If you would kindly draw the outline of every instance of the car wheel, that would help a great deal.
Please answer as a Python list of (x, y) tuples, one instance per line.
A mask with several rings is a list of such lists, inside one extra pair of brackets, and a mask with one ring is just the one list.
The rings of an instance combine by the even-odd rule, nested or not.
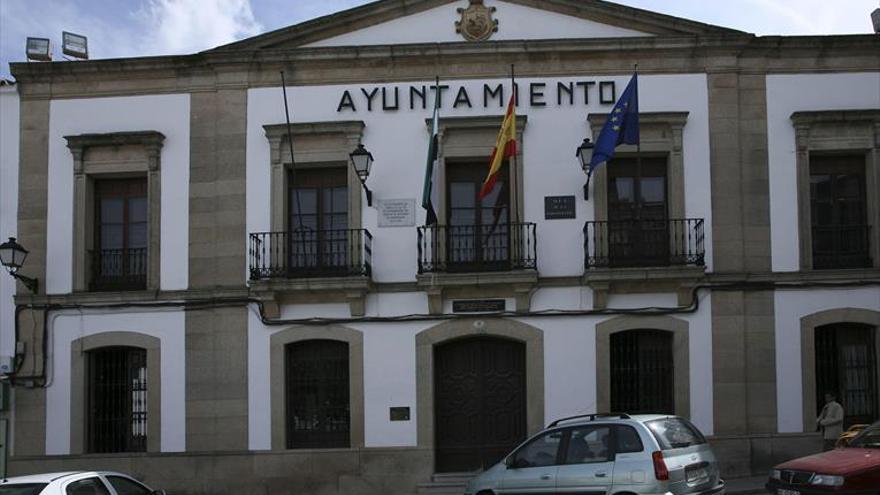
[(485, 490), (477, 493), (476, 495), (494, 495), (493, 491)]

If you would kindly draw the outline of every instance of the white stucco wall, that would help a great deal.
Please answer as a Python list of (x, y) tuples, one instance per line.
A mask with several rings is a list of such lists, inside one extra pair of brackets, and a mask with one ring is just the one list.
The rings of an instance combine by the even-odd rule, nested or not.
[[(652, 35), (628, 29), (561, 14), (496, 0), (485, 0), (485, 6), (497, 8), (492, 18), (499, 20), (498, 31), (492, 35), (491, 40), (524, 40), (545, 39), (631, 37)], [(464, 38), (455, 31), (455, 22), (462, 18), (456, 9), (468, 7), (468, 1), (461, 0), (456, 2), (415, 14), (391, 20), (377, 25), (305, 45), (311, 47), (420, 43), (464, 42)]]
[[(400, 446), (415, 446), (417, 433), (415, 341), (417, 333), (435, 324), (431, 322), (410, 323), (357, 324), (346, 327), (362, 332), (364, 340), (364, 387), (365, 443), (367, 447)], [(253, 307), (249, 313), (248, 326), (249, 450), (267, 450), (271, 448), (271, 419), (270, 364), (269, 360), (271, 335), (290, 327), (263, 325)], [(410, 421), (393, 422), (389, 420), (389, 407), (410, 407), (411, 413)], [(390, 294), (403, 303), (414, 298), (415, 294)]]
[[(417, 333), (441, 322), (414, 322), (410, 323), (386, 323), (354, 324), (348, 326), (364, 334), (364, 355), (365, 442), (367, 447), (411, 446), (417, 445), (416, 364), (415, 338)], [(545, 421), (569, 415), (596, 411), (595, 328), (597, 324), (614, 316), (573, 316), (546, 318), (529, 317), (516, 319), (542, 330), (544, 338)], [(250, 308), (248, 324), (249, 449), (266, 450), (271, 448), (271, 400), (281, 400), (270, 395), (270, 336), (288, 326), (264, 326), (255, 310)], [(672, 316), (689, 323), (690, 415), (693, 422), (707, 435), (714, 432), (711, 315), (711, 299), (705, 291), (700, 296), (699, 312)], [(542, 289), (539, 304), (548, 304), (547, 299), (555, 300), (554, 308), (578, 309), (582, 288)], [(634, 295), (619, 297), (620, 307), (638, 307), (650, 302), (665, 303), (665, 297), (660, 298), (649, 295)], [(417, 293), (387, 294), (393, 298), (388, 303), (402, 308), (408, 303), (416, 304), (423, 296)], [(411, 421), (393, 423), (389, 418), (389, 407), (407, 406), (411, 408)]]
[(801, 318), (826, 310), (845, 308), (859, 308), (880, 311), (880, 288), (870, 287), (866, 288), (831, 290), (779, 290), (775, 292), (775, 329), (778, 426), (779, 433), (803, 431), (802, 403), (803, 399), (802, 388), (801, 329)]
[(795, 132), (790, 117), (795, 111), (809, 111), (880, 108), (880, 72), (867, 73), (804, 74), (790, 75), (771, 75), (767, 77), (767, 124), (768, 128), (772, 261), (773, 271), (799, 271), (799, 245)]
[[(545, 366), (545, 421), (549, 422), (556, 418), (578, 414), (596, 412), (597, 388), (595, 369), (596, 355), (596, 325), (616, 316), (580, 316), (576, 317), (533, 318), (516, 318), (518, 320), (544, 330)], [(689, 322), (690, 418), (705, 435), (712, 435), (714, 430), (711, 313), (711, 299), (706, 291), (700, 293), (700, 307), (697, 313), (670, 316)], [(634, 295), (630, 300), (622, 300), (622, 307), (642, 305), (639, 295)]]
[[(583, 273), (583, 222), (593, 218), (593, 202), (582, 201), (585, 178), (574, 155), (574, 150), (587, 134), (587, 113), (608, 113), (611, 104), (600, 105), (595, 87), (588, 106), (579, 94), (574, 105), (558, 105), (555, 95), (556, 82), (614, 80), (619, 95), (630, 79), (629, 75), (596, 78), (587, 74), (578, 77), (517, 80), (523, 94), (519, 114), (528, 116), (522, 144), (525, 192), (524, 221), (538, 222), (538, 265), (541, 276), (569, 276)], [(430, 116), (430, 110), (409, 110), (407, 96), (410, 85), (432, 85), (430, 81), (386, 85), (390, 94), (394, 86), (400, 87), (401, 109), (393, 111), (381, 111), (381, 101), (370, 113), (360, 87), (370, 92), (376, 85), (309, 86), (288, 88), (292, 122), (318, 122), (362, 119), (366, 125), (362, 141), (376, 159), (367, 184), (374, 192), (374, 201), (389, 198), (413, 198), (420, 206), (428, 139), (425, 119)], [(684, 130), (685, 216), (705, 219), (705, 246), (708, 271), (712, 266), (712, 224), (711, 215), (707, 84), (705, 74), (640, 76), (640, 107), (643, 112), (674, 111), (690, 112)], [(247, 232), (269, 231), (270, 227), (270, 183), (269, 146), (262, 125), (284, 123), (281, 87), (248, 90), (247, 142)], [(417, 228), (377, 228), (377, 210), (363, 203), (363, 226), (373, 233), (373, 278), (378, 282), (412, 282), (417, 270)], [(509, 82), (505, 79), (442, 81), (453, 86), (445, 95), (441, 117), (497, 115), (500, 126), (503, 109), (491, 104), (487, 109), (482, 106), (483, 84), (505, 84), (509, 96)], [(576, 219), (545, 221), (543, 197), (551, 195), (576, 195)], [(532, 83), (547, 83), (545, 107), (528, 106), (528, 86)], [(452, 103), (459, 86), (466, 87), (474, 106), (452, 109)], [(357, 110), (336, 111), (345, 90), (351, 91)], [(424, 224), (424, 210), (416, 206), (416, 225)], [(488, 161), (490, 145), (484, 153)]]
[(165, 139), (160, 158), (161, 182), (160, 285), (162, 290), (186, 289), (188, 284), (189, 145), (190, 141), (190, 99), (188, 94), (149, 96), (53, 100), (50, 105), (47, 250), (47, 268), (46, 291), (50, 294), (71, 293), (73, 266), (73, 158), (63, 136), (90, 133), (103, 133), (152, 130), (164, 134)]
[[(71, 405), (71, 342), (82, 337), (107, 332), (135, 332), (160, 339), (161, 365), (160, 377), (161, 383), (161, 449), (164, 453), (185, 451), (185, 385), (186, 381), (185, 348), (185, 312), (178, 310), (154, 310), (150, 311), (122, 313), (118, 311), (102, 312), (87, 312), (61, 311), (50, 314), (49, 331), (49, 384), (46, 390), (46, 455), (62, 455), (70, 453), (70, 412), (74, 406), (81, 408), (81, 404)], [(155, 410), (147, 414), (157, 414)]]
[[(16, 85), (0, 87), (0, 243), (5, 242), (7, 238), (17, 236), (18, 187), (19, 175), (18, 171), (19, 153), (19, 98)], [(0, 268), (0, 359), (7, 360), (14, 354), (15, 337), (14, 332), (14, 305), (13, 298), (17, 284), (14, 279), (6, 274), (4, 269)], [(27, 244), (27, 239), (20, 239), (21, 243)]]

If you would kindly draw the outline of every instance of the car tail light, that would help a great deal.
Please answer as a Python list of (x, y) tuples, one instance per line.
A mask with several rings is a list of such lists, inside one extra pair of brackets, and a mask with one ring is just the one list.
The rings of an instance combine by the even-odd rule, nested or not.
[(665, 481), (669, 480), (669, 472), (664, 459), (662, 451), (655, 451), (652, 455), (653, 464), (654, 468), (655, 476), (657, 480)]

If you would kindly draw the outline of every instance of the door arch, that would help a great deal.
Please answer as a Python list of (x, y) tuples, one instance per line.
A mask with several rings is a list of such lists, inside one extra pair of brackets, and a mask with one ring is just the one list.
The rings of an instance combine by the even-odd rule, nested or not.
[(490, 336), (479, 336), (450, 341), (434, 347), (434, 405), (436, 460), (435, 464), (437, 472), (462, 472), (491, 467), (527, 436), (526, 386), (526, 351), (524, 343), (508, 339)]
[(426, 329), (416, 334), (417, 422), (417, 443), (420, 448), (435, 451), (435, 441), (434, 348), (443, 344), (458, 339), (480, 336), (491, 336), (504, 338), (522, 343), (525, 347), (526, 387), (526, 422), (527, 434), (534, 434), (544, 427), (544, 359), (543, 332), (536, 327), (513, 320), (502, 318), (463, 318), (442, 323)]

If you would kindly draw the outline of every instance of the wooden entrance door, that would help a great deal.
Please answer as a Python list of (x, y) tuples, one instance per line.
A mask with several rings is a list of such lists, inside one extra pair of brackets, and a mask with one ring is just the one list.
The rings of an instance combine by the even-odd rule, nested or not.
[(816, 343), (816, 384), (817, 416), (824, 405), (824, 393), (829, 392), (835, 393), (844, 410), (844, 428), (861, 423), (871, 423), (877, 419), (878, 411), (878, 390), (876, 376), (875, 328), (870, 326), (852, 323), (840, 323), (817, 328), (815, 337)]
[(525, 347), (523, 343), (497, 338), (472, 338), (450, 342), (436, 347), (434, 353), (434, 387), (436, 472), (462, 472), (491, 467), (526, 437), (526, 394)]

